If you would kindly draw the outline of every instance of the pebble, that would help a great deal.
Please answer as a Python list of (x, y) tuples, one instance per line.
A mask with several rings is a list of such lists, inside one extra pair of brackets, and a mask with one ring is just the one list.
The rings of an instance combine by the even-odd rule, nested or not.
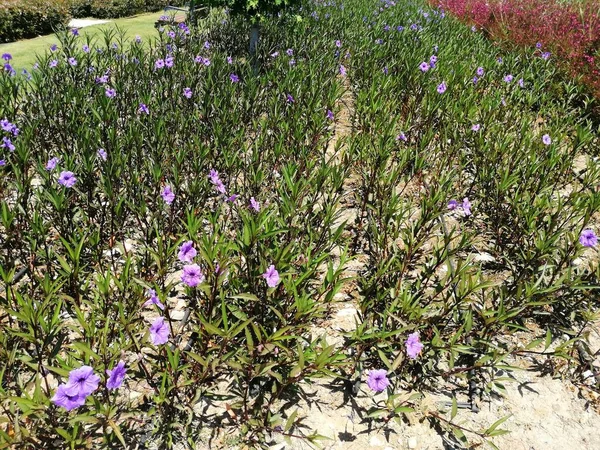
[(416, 437), (410, 437), (408, 440), (408, 448), (411, 449), (416, 449), (418, 444), (417, 439)]

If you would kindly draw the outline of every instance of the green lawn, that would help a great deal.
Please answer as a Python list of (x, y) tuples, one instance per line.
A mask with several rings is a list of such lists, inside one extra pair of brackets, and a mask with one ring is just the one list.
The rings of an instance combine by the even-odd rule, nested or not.
[[(43, 53), (53, 44), (57, 44), (59, 39), (54, 35), (49, 35), (5, 44), (0, 44), (0, 54), (9, 53), (14, 57), (11, 63), (18, 72), (24, 68), (29, 70), (36, 61), (36, 54)], [(144, 14), (131, 17), (112, 20), (110, 23), (86, 27), (80, 30), (80, 35), (100, 36), (103, 29), (117, 26), (125, 31), (127, 36), (134, 38), (137, 34), (145, 40), (159, 35), (154, 27), (154, 22), (164, 13), (160, 12)]]

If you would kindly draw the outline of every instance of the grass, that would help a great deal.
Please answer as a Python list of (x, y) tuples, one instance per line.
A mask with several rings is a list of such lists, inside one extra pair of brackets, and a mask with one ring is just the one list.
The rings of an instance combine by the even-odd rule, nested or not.
[[(109, 23), (91, 26), (81, 29), (80, 34), (83, 36), (97, 37), (101, 35), (102, 31), (111, 27), (118, 27), (124, 29), (128, 37), (140, 36), (145, 40), (159, 35), (154, 26), (155, 21), (164, 13), (156, 12), (113, 20)], [(13, 57), (12, 65), (18, 71), (25, 69), (29, 70), (36, 61), (37, 55), (48, 50), (52, 44), (59, 44), (59, 39), (53, 34), (25, 40), (23, 40), (0, 45), (0, 53), (10, 53)]]

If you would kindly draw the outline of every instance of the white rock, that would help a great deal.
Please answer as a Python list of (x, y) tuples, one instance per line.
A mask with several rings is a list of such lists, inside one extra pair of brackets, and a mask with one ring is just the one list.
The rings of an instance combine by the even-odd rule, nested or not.
[(474, 261), (479, 262), (494, 262), (497, 260), (492, 255), (486, 252), (482, 252), (475, 255), (474, 260)]
[(418, 442), (416, 437), (410, 437), (408, 440), (408, 448), (411, 449), (416, 449), (417, 447)]
[(369, 441), (369, 445), (372, 447), (381, 446), (385, 444), (385, 443), (376, 436), (372, 436)]

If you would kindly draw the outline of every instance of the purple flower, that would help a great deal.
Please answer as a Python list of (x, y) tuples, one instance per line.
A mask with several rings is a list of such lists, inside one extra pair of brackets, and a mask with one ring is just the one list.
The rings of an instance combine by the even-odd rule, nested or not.
[(229, 202), (234, 203), (235, 201), (239, 196), (238, 194), (234, 194), (232, 195), (226, 199), (226, 202)]
[(505, 82), (508, 83), (512, 82), (513, 78), (513, 75), (509, 74), (505, 76), (504, 79)]
[(339, 71), (341, 76), (344, 76), (345, 77), (347, 73), (346, 68), (342, 65), (340, 65)]
[(453, 199), (449, 201), (447, 207), (448, 205), (448, 209), (451, 210), (451, 211), (456, 209), (458, 205), (458, 202), (455, 200)]
[(204, 46), (205, 49), (210, 49), (211, 45), (208, 41), (205, 41)]
[(430, 68), (429, 64), (426, 62), (422, 62), (419, 67), (422, 72), (427, 72)]
[(79, 36), (79, 30), (77, 28), (73, 28), (70, 30), (71, 32), (74, 36)]
[(523, 78), (522, 78), (518, 80), (518, 84), (522, 89), (524, 86), (524, 82)]
[(6, 136), (2, 138), (2, 145), (0, 145), (0, 147), (7, 148), (10, 152), (14, 152), (15, 151), (15, 147), (11, 140), (7, 137)]
[(336, 47), (341, 48), (341, 42), (340, 40), (336, 40), (335, 43)]
[(406, 343), (406, 347), (408, 356), (412, 359), (416, 359), (421, 352), (423, 348), (423, 344), (419, 341), (419, 332), (414, 332), (408, 336)]
[(226, 59), (228, 64), (233, 64), (233, 61), (231, 56), (228, 56)]
[(163, 188), (163, 189), (161, 193), (161, 196), (167, 205), (171, 205), (175, 199), (175, 195), (171, 189), (172, 188), (168, 185)]
[(272, 288), (276, 287), (279, 284), (280, 280), (279, 274), (274, 265), (270, 265), (266, 271), (262, 276), (266, 279), (267, 285)]
[(55, 169), (56, 165), (60, 162), (60, 158), (56, 157), (52, 157), (47, 163), (45, 167), (46, 170), (51, 171)]
[(431, 67), (434, 67), (437, 62), (438, 58), (436, 55), (432, 55), (430, 58), (430, 63)]
[(388, 387), (390, 383), (387, 377), (387, 371), (384, 369), (377, 369), (375, 370), (370, 370), (367, 379), (367, 384), (370, 389), (376, 392), (379, 392), (384, 390)]
[(52, 44), (50, 47), (51, 52), (55, 52), (57, 50), (57, 46), (56, 44)]
[(550, 58), (551, 54), (550, 52), (543, 52), (541, 56), (544, 60), (548, 60)]
[(183, 93), (184, 97), (188, 98), (189, 100), (192, 96), (192, 91), (189, 87), (185, 87), (187, 88), (184, 88)]
[(167, 36), (172, 39), (174, 39), (176, 35), (177, 34), (173, 31), (171, 29), (168, 33), (167, 31)]
[(62, 407), (69, 411), (84, 405), (85, 404), (86, 396), (79, 395), (77, 391), (70, 386), (66, 384), (62, 384), (58, 386), (54, 396), (50, 400), (58, 406)]
[(225, 186), (221, 180), (217, 180), (219, 181), (215, 184), (216, 189), (219, 193), (224, 194), (226, 193), (226, 189)]
[(286, 97), (286, 102), (289, 103), (295, 103), (295, 100), (291, 94), (287, 94)]
[(542, 43), (538, 42), (536, 44), (536, 48), (539, 49), (543, 48), (542, 47)]
[(0, 167), (5, 166), (6, 164), (6, 160), (2, 159), (0, 159)]
[(218, 171), (211, 169), (209, 173), (209, 178), (211, 182), (211, 183), (216, 184), (220, 180)]
[(142, 40), (141, 36), (137, 35), (136, 34), (135, 41), (137, 43), (141, 43), (142, 41)]
[(477, 84), (478, 80), (478, 78), (476, 75), (472, 80), (473, 84)]
[(254, 210), (255, 212), (259, 212), (260, 210), (260, 206), (258, 201), (256, 201), (254, 197), (251, 197), (250, 200), (250, 208)]
[(232, 73), (231, 73), (229, 77), (232, 83), (237, 83), (239, 82), (239, 78), (236, 74)]
[(293, 56), (293, 49), (289, 48), (291, 49), (287, 49), (286, 52), (288, 56)]
[(49, 67), (52, 68), (53, 68), (57, 67), (58, 63), (58, 60), (51, 60), (49, 63)]
[(169, 68), (173, 67), (174, 63), (174, 58), (172, 56), (168, 56), (165, 60), (165, 66)]
[(68, 188), (70, 188), (74, 186), (77, 180), (73, 172), (69, 171), (63, 171), (62, 173), (61, 171), (58, 181), (58, 183)]
[(85, 43), (82, 47), (83, 52), (85, 53), (89, 53), (90, 51), (90, 49), (88, 45), (86, 44)]
[(106, 84), (108, 81), (108, 74), (106, 74), (100, 77), (97, 77), (95, 81), (96, 81), (97, 84)]
[(8, 62), (9, 61), (12, 59), (12, 55), (8, 53), (4, 53), (3, 55), (2, 53), (2, 59), (3, 59)]
[(68, 59), (68, 63), (72, 66), (77, 66), (77, 61), (74, 57), (71, 57)]
[(149, 289), (147, 293), (149, 299), (145, 302), (143, 306), (150, 306), (154, 305), (158, 306), (161, 310), (164, 310), (164, 305), (160, 300), (155, 290), (151, 289)]
[(84, 365), (78, 369), (75, 369), (70, 372), (67, 386), (77, 391), (79, 395), (84, 396), (84, 397), (96, 390), (100, 381), (100, 377), (94, 374), (92, 367)]
[(551, 137), (547, 134), (545, 134), (544, 136), (543, 134), (542, 141), (543, 143), (548, 146), (549, 145), (552, 143)]
[(598, 239), (597, 235), (595, 234), (593, 230), (589, 229), (584, 229), (586, 230), (583, 230), (580, 236), (579, 241), (584, 247), (594, 247), (597, 245)]
[(447, 89), (447, 87), (445, 83), (445, 82), (443, 82), (437, 87), (437, 91), (439, 94), (443, 94)]
[(168, 324), (164, 322), (164, 317), (160, 316), (152, 324), (149, 329), (151, 342), (155, 345), (165, 344), (168, 340), (170, 334), (170, 330)]
[(477, 76), (481, 77), (483, 76), (485, 72), (484, 73), (484, 68), (482, 67), (478, 67), (476, 72), (477, 74)]
[(1, 121), (0, 119), (0, 126), (4, 132), (10, 132), (12, 131), (14, 126), (11, 122), (6, 119), (2, 119)]
[(162, 69), (165, 65), (165, 61), (162, 59), (157, 59), (155, 63), (155, 69)]
[(388, 73), (388, 68), (387, 66), (383, 68), (382, 71), (386, 76)]
[(193, 241), (186, 241), (181, 245), (179, 250), (178, 257), (181, 262), (191, 262), (197, 256), (197, 251), (195, 250)]
[(396, 138), (397, 142), (398, 141), (408, 142), (406, 141), (408, 140), (406, 136), (403, 132), (400, 132), (400, 133)]
[(472, 206), (468, 198), (466, 197), (463, 199), (462, 208), (465, 216), (469, 216), (472, 214), (471, 211), (471, 206)]
[(108, 87), (107, 87), (105, 91), (105, 93), (106, 97), (110, 98), (114, 98), (116, 95), (116, 90), (112, 88)]
[(471, 131), (478, 132), (480, 129), (480, 124), (476, 124), (472, 125), (471, 129), (473, 130)]
[(183, 267), (183, 273), (181, 279), (187, 286), (191, 287), (195, 287), (204, 281), (204, 275), (202, 274), (200, 266), (196, 264), (190, 264)]
[(296, 63), (295, 59), (290, 59), (289, 64), (290, 66), (294, 66)]
[(334, 119), (334, 115), (332, 111), (328, 109), (326, 113), (326, 116), (328, 120), (333, 121)]
[(149, 108), (144, 103), (140, 103), (138, 109), (138, 113), (143, 113), (147, 115), (149, 114)]
[(111, 370), (106, 370), (106, 372), (109, 377), (106, 383), (106, 388), (110, 390), (118, 389), (122, 385), (124, 378), (126, 374), (125, 361), (121, 361)]
[(279, 56), (279, 52), (277, 51), (275, 52), (270, 55), (272, 58), (277, 58), (275, 57)]

